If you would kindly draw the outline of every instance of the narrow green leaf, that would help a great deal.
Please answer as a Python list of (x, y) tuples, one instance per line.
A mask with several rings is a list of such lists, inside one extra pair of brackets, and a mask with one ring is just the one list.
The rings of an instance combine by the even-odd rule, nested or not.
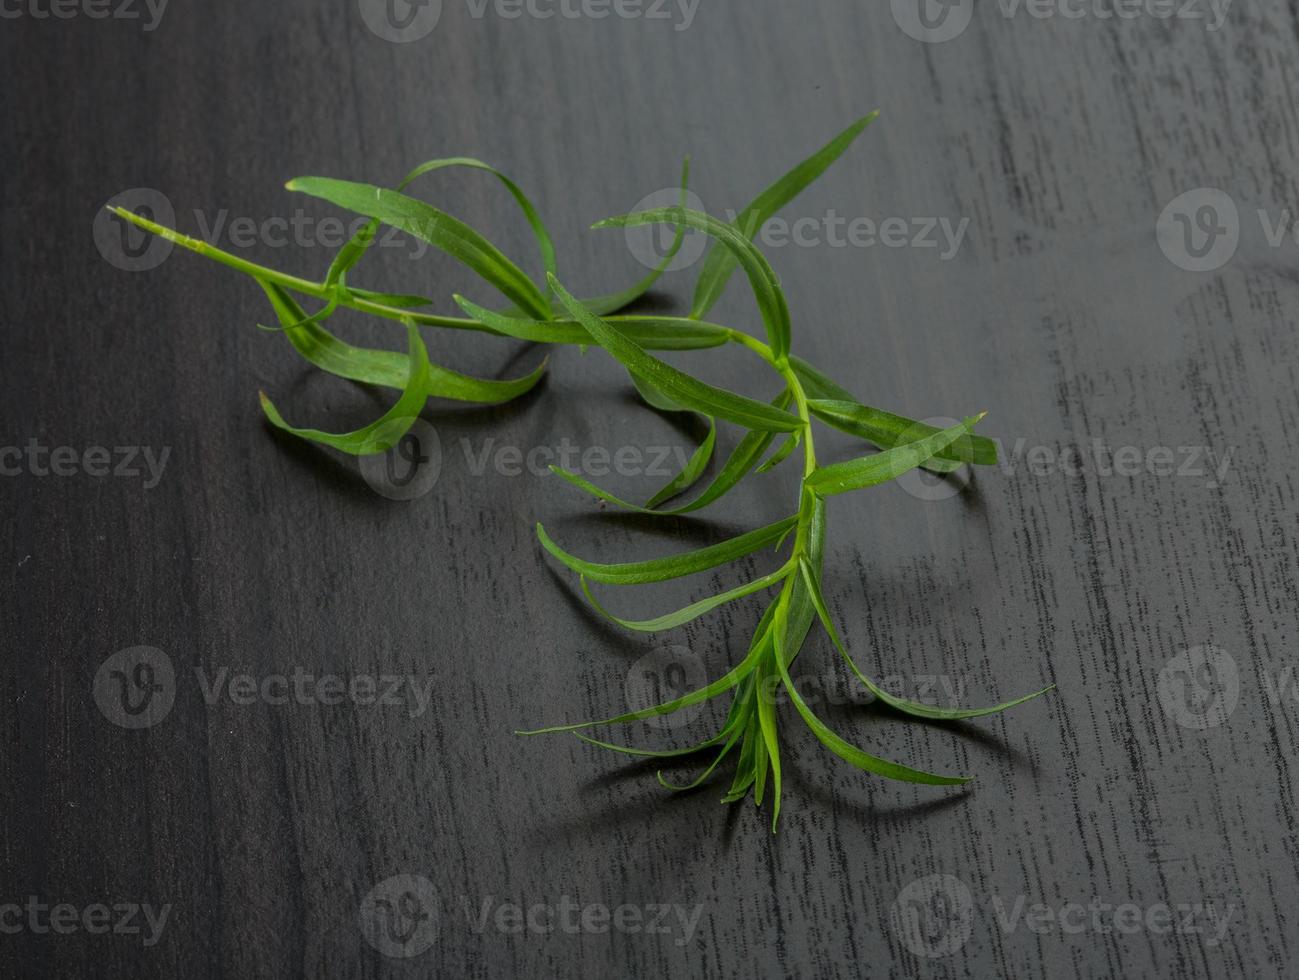
[(355, 297), (369, 302), (401, 309), (407, 309), (431, 305), (433, 300), (415, 295), (378, 292), (356, 287), (349, 287), (349, 291)]
[(675, 792), (683, 792), (694, 789), (706, 781), (744, 735), (748, 714), (747, 705), (740, 705), (739, 699), (733, 699), (731, 708), (723, 728), (714, 738), (719, 741), (725, 738), (725, 743), (709, 765), (693, 780), (685, 784), (676, 784), (666, 779), (660, 769), (656, 774), (657, 780), (663, 787)]
[(556, 254), (552, 239), (536, 208), (515, 182), (495, 168), (478, 159), (467, 157), (453, 157), (428, 161), (413, 169), (403, 180), (397, 190), (403, 190), (418, 177), (433, 171), (451, 167), (462, 167), (481, 170), (492, 174), (503, 184), (519, 206), (533, 232), (541, 256), (544, 272), (557, 274)]
[(709, 425), (708, 434), (692, 455), (680, 473), (666, 484), (647, 501), (646, 508), (651, 509), (685, 492), (697, 482), (710, 462), (715, 449), (717, 433), (716, 419), (705, 415)]
[[(800, 576), (795, 576), (788, 602), (787, 628), (784, 634), (784, 652), (787, 664), (792, 664), (801, 650), (815, 618), (815, 613), (807, 589)], [(806, 537), (806, 556), (813, 568), (820, 569), (823, 563), (826, 533), (826, 502), (811, 492), (805, 494), (802, 502), (808, 529)]]
[(765, 793), (765, 788), (769, 770), (766, 740), (763, 736), (759, 713), (755, 711), (755, 723), (754, 730), (750, 736), (754, 741), (752, 763), (754, 773), (753, 780), (753, 794), (755, 805), (761, 807)]
[(655, 776), (664, 788), (677, 792), (685, 792), (696, 788), (706, 782), (719, 765), (730, 752), (739, 739), (743, 736), (743, 726), (735, 727), (735, 729), (712, 762), (693, 780), (686, 784), (675, 784), (664, 778), (660, 770)]
[(800, 569), (823, 627), (837, 649), (860, 682), (865, 686), (872, 695), (901, 712), (921, 718), (940, 720), (960, 720), (995, 714), (1033, 699), (1054, 689), (1054, 683), (1043, 689), (1003, 703), (987, 707), (969, 709), (963, 708), (942, 708), (894, 696), (863, 673), (848, 652), (830, 615), (817, 576), (805, 561), (801, 561)]
[(797, 516), (792, 516), (783, 520), (707, 547), (661, 558), (632, 563), (606, 564), (587, 561), (572, 555), (561, 548), (549, 537), (541, 523), (537, 524), (538, 538), (545, 549), (566, 567), (590, 580), (607, 584), (628, 585), (666, 581), (713, 568), (757, 551), (778, 538), (797, 522)]
[[(701, 509), (717, 500), (737, 485), (752, 468), (774, 438), (775, 434), (768, 431), (751, 431), (738, 443), (722, 469), (701, 495), (690, 502), (665, 513), (683, 514)], [(774, 402), (779, 406), (786, 404), (781, 397)]]
[[(617, 318), (617, 326), (626, 336), (643, 348), (663, 350), (686, 350), (716, 347), (728, 343), (730, 336), (729, 328), (714, 324), (669, 317), (642, 317), (626, 316)], [(543, 320), (512, 317), (489, 310), (457, 294), (453, 299), (469, 316), (481, 322), (497, 333), (525, 341), (558, 344), (590, 345), (597, 343), (579, 322), (572, 320)]]
[(743, 660), (722, 677), (701, 688), (682, 696), (654, 706), (622, 714), (608, 719), (515, 732), (516, 735), (527, 736), (563, 732), (574, 732), (582, 729), (601, 725), (622, 724), (668, 714), (690, 706), (710, 700), (733, 688), (752, 671), (761, 653), (760, 646), (754, 645)]
[[(774, 698), (767, 689), (768, 668), (765, 659), (755, 671), (755, 681), (758, 685), (757, 710), (760, 731), (765, 748), (765, 762), (770, 765), (773, 803), (772, 832), (776, 832), (782, 797), (782, 775), (778, 740), (777, 735)], [(776, 616), (773, 630), (777, 633), (784, 629), (784, 604)], [(773, 656), (779, 656), (779, 643), (773, 651)], [(757, 794), (760, 803), (761, 789)]]
[(856, 402), (857, 400), (853, 395), (811, 364), (797, 355), (791, 355), (789, 360), (792, 368), (810, 398)]
[[(657, 267), (646, 277), (631, 287), (616, 293), (584, 300), (582, 304), (599, 317), (612, 314), (632, 304), (651, 288), (663, 274), (676, 256), (683, 242), (686, 229), (684, 225), (678, 225), (671, 245)], [(681, 179), (680, 207), (685, 208), (687, 201), (689, 166), (690, 162), (688, 156), (683, 163)]]
[[(736, 217), (735, 224), (744, 236), (751, 239), (778, 210), (793, 199), (822, 173), (845, 151), (862, 131), (879, 115), (873, 112), (855, 122), (815, 153), (800, 163), (765, 189)], [(735, 267), (735, 257), (729, 252), (715, 247), (708, 254), (697, 281), (691, 312), (692, 317), (703, 317), (722, 295)]]
[[(654, 509), (667, 500), (679, 495), (697, 482), (710, 462), (715, 448), (717, 431), (716, 420), (710, 416), (699, 416), (708, 423), (708, 433), (678, 474), (668, 480), (645, 504), (646, 509)], [(661, 412), (697, 414), (680, 405), (658, 389), (651, 382), (628, 369), (628, 375), (641, 398), (651, 407)]]
[(667, 396), (646, 379), (640, 376), (634, 371), (628, 370), (628, 375), (641, 398), (651, 407), (662, 412), (680, 413), (691, 411)]
[(464, 222), (424, 202), (399, 192), (362, 183), (317, 177), (300, 177), (286, 184), (289, 190), (305, 193), (346, 209), (374, 218), (422, 240), (459, 260), (524, 310), (542, 319), (549, 317), (550, 307), (547, 298), (528, 277), (490, 241)]
[[(543, 265), (547, 272), (556, 272), (554, 247), (547, 230), (535, 208), (517, 185), (504, 174), (482, 161), (466, 157), (454, 157), (427, 161), (410, 171), (395, 189), (399, 192), (404, 191), (411, 183), (424, 174), (450, 167), (465, 167), (489, 172), (501, 181), (519, 205), (532, 229), (541, 253)], [(328, 271), (325, 282), (326, 289), (343, 285), (347, 274), (366, 253), (373, 243), (380, 222), (373, 218), (349, 240), (338, 253)], [(400, 308), (429, 305), (430, 301), (421, 297), (378, 293), (348, 287), (348, 291), (356, 297)]]
[[(891, 448), (899, 443), (899, 437), (891, 433), (924, 434), (926, 426), (918, 421), (864, 405), (853, 395), (814, 366), (796, 355), (791, 355), (790, 364), (809, 396), (809, 407), (826, 423), (884, 448)], [(941, 473), (958, 469), (962, 455), (971, 457), (966, 462), (985, 465), (996, 464), (998, 447), (992, 440), (973, 434), (921, 465), (926, 469)], [(826, 413), (822, 416), (812, 404), (826, 402), (849, 403), (855, 412), (867, 413), (863, 419), (844, 418), (843, 412), (830, 411), (828, 406), (821, 406)]]
[(827, 496), (877, 485), (886, 482), (919, 465), (944, 449), (970, 430), (984, 416), (980, 415), (938, 432), (931, 436), (868, 456), (820, 467), (807, 477), (805, 485), (819, 495)]
[(803, 422), (796, 416), (758, 401), (707, 384), (650, 355), (616, 327), (589, 312), (556, 280), (551, 278), (551, 286), (560, 302), (597, 342), (626, 367), (649, 381), (653, 386), (678, 403), (701, 412), (730, 420), (751, 429), (765, 429), (777, 431), (794, 431), (803, 427)]
[(803, 700), (791, 678), (781, 647), (781, 640), (778, 634), (776, 640), (777, 647), (776, 664), (787, 692), (800, 715), (818, 740), (836, 755), (860, 769), (900, 781), (934, 785), (959, 785), (969, 782), (971, 777), (941, 775), (918, 770), (871, 755), (844, 740), (821, 721)]
[(574, 736), (583, 741), (594, 746), (627, 755), (639, 757), (662, 758), (678, 757), (693, 754), (704, 750), (717, 744), (727, 737), (725, 732), (713, 736), (700, 742), (685, 748), (670, 750), (648, 750), (635, 747), (620, 745), (596, 739), (579, 732), (572, 732)]
[(323, 444), (353, 455), (366, 455), (384, 452), (391, 448), (411, 426), (427, 398), (429, 365), (426, 350), (417, 328), (413, 323), (407, 321), (410, 372), (405, 390), (394, 406), (378, 420), (360, 429), (345, 434), (335, 434), (313, 429), (298, 428), (288, 425), (265, 393), (259, 392), (262, 407), (268, 419), (273, 425), (298, 437)]
[(773, 469), (790, 456), (801, 443), (801, 433), (790, 433), (784, 437), (784, 441), (772, 456), (759, 466), (756, 472), (763, 473)]
[[(815, 416), (835, 428), (868, 441), (886, 449), (933, 435), (941, 431), (934, 426), (852, 401), (821, 399), (808, 399), (808, 407)], [(957, 465), (962, 462), (992, 466), (997, 460), (997, 445), (987, 437), (972, 435), (959, 439), (936, 456)]]
[(704, 213), (680, 207), (654, 209), (609, 218), (594, 224), (593, 228), (622, 228), (667, 223), (686, 226), (704, 233), (729, 250), (744, 270), (749, 280), (766, 329), (769, 343), (777, 359), (788, 355), (791, 329), (789, 311), (778, 279), (767, 260), (752, 242), (733, 226)]
[(716, 607), (773, 586), (788, 576), (791, 570), (789, 566), (784, 567), (758, 579), (710, 597), (700, 600), (674, 612), (643, 621), (624, 620), (611, 614), (600, 605), (591, 592), (584, 575), (581, 580), (583, 590), (592, 606), (602, 615), (625, 628), (642, 632), (657, 632), (673, 628), (695, 619)]
[(722, 798), (721, 803), (733, 803), (743, 799), (755, 781), (754, 757), (757, 746), (763, 744), (758, 730), (759, 724), (755, 712), (749, 719), (737, 763), (735, 777), (729, 790)]
[[(320, 325), (303, 316), (302, 308), (285, 290), (274, 284), (258, 280), (271, 303), (289, 341), (306, 360), (331, 374), (360, 382), (404, 389), (410, 372), (409, 356), (399, 352), (355, 347), (337, 338)], [(537, 368), (521, 378), (505, 380), (489, 380), (474, 378), (429, 362), (427, 396), (487, 404), (497, 404), (511, 400), (531, 390), (544, 376), (547, 363), (544, 359)]]
[[(573, 473), (552, 465), (550, 470), (583, 491), (629, 511), (657, 515), (679, 515), (699, 510), (720, 498), (740, 482), (766, 450), (775, 434), (768, 431), (750, 431), (737, 445), (721, 471), (699, 497), (684, 505), (666, 510), (655, 510), (625, 501)], [(790, 395), (785, 390), (772, 403), (781, 408), (788, 404)]]

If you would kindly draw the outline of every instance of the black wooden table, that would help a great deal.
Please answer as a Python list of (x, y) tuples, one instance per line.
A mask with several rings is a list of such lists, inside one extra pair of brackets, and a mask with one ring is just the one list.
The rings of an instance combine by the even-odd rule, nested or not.
[[(1295, 828), (1296, 375), (1299, 14), (1285, 3), (1081, 2), (582, 2), (384, 4), (5, 1), (0, 27), (4, 172), (1, 190), (3, 563), (0, 777), (0, 973), (7, 977), (1284, 976), (1298, 944)], [(777, 519), (792, 509), (799, 475), (787, 463), (694, 519), (620, 520), (541, 466), (567, 445), (597, 481), (642, 500), (657, 486), (652, 457), (691, 449), (700, 432), (639, 407), (622, 371), (602, 352), (562, 348), (536, 392), (498, 409), (430, 403), (422, 421), (441, 468), (409, 501), (376, 492), (352, 459), (274, 433), (255, 397), (264, 388), (292, 421), (342, 431), (375, 418), (394, 397), (312, 372), (266, 324), (271, 312), (253, 283), (208, 261), (124, 235), (100, 208), (120, 197), (248, 259), (319, 279), (337, 245), (340, 212), (283, 189), (287, 178), (314, 173), (390, 184), (420, 159), (467, 153), (501, 166), (533, 197), (557, 240), (562, 278), (587, 296), (627, 284), (646, 270), (622, 234), (587, 227), (675, 184), (684, 154), (701, 204), (722, 217), (853, 119), (878, 106), (882, 117), (762, 238), (794, 311), (794, 347), (867, 401), (924, 419), (990, 410), (982, 431), (1003, 441), (1002, 463), (966, 482), (896, 484), (832, 501), (827, 595), (855, 656), (912, 696), (988, 703), (1056, 682), (1058, 692), (999, 717), (950, 726), (910, 723), (861, 701), (816, 633), (797, 664), (837, 728), (881, 756), (978, 777), (967, 792), (884, 782), (831, 758), (784, 705), (786, 804), (775, 837), (765, 808), (718, 806), (723, 785), (673, 797), (655, 783), (654, 769), (563, 737), (515, 738), (514, 728), (607, 716), (697, 673), (716, 677), (741, 655), (761, 605), (750, 599), (667, 634), (625, 634), (598, 621), (532, 534), (540, 519), (578, 553), (614, 561), (667, 553)], [(486, 174), (425, 177), (420, 193), (480, 227), (510, 255), (536, 254), (514, 204)], [(367, 258), (365, 286), (491, 300), (466, 271), (403, 240)], [(436, 360), (489, 378), (522, 374), (542, 353), (514, 341), (427, 331)], [(741, 580), (733, 569), (608, 599), (622, 615), (652, 615)], [(709, 380), (769, 398), (771, 379), (741, 351), (674, 356)], [(710, 733), (711, 707), (676, 727), (638, 725), (616, 736), (667, 747)], [(400, 328), (344, 313), (331, 323), (348, 337), (400, 348)], [(711, 318), (759, 332), (748, 290), (737, 280)], [(684, 313), (697, 267), (664, 279), (650, 307)], [(623, 448), (644, 454), (606, 477), (599, 459)], [(846, 435), (822, 439), (826, 459), (854, 452)]]

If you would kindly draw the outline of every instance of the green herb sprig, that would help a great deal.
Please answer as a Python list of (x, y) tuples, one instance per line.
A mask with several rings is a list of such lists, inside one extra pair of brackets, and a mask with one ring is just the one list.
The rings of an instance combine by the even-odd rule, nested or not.
[[(330, 178), (302, 177), (286, 186), (370, 219), (335, 256), (322, 282), (306, 280), (253, 263), (122, 208), (111, 209), (127, 222), (253, 277), (268, 296), (280, 331), (307, 362), (337, 377), (401, 390), (395, 405), (375, 422), (353, 432), (335, 433), (289, 425), (264, 392), (259, 394), (267, 420), (288, 433), (356, 456), (385, 452), (399, 441), (431, 397), (486, 404), (504, 403), (531, 390), (545, 374), (546, 361), (522, 377), (499, 381), (472, 377), (431, 362), (420, 329), (428, 327), (472, 331), (544, 344), (599, 346), (624, 366), (646, 404), (663, 412), (696, 412), (708, 422), (708, 434), (681, 472), (642, 505), (628, 502), (560, 467), (550, 469), (581, 490), (626, 510), (651, 515), (687, 515), (719, 500), (751, 473), (770, 469), (801, 450), (803, 464), (797, 509), (785, 519), (715, 545), (673, 556), (623, 564), (596, 563), (569, 554), (538, 524), (541, 547), (576, 574), (594, 610), (630, 631), (657, 632), (685, 624), (726, 603), (775, 589), (743, 658), (720, 678), (679, 698), (605, 719), (520, 732), (521, 736), (568, 732), (593, 745), (634, 756), (665, 758), (713, 752), (699, 777), (682, 786), (657, 777), (669, 790), (688, 790), (708, 780), (727, 757), (736, 753), (735, 774), (724, 802), (752, 796), (759, 807), (771, 782), (773, 831), (779, 816), (782, 780), (775, 693), (782, 687), (809, 730), (831, 752), (860, 769), (900, 781), (938, 785), (963, 784), (971, 777), (925, 772), (867, 753), (833, 732), (801, 697), (789, 671), (817, 620), (853, 674), (872, 695), (903, 714), (930, 720), (966, 719), (995, 713), (1046, 693), (1055, 685), (988, 708), (939, 708), (894, 696), (866, 675), (852, 659), (828, 611), (822, 588), (828, 497), (885, 483), (919, 466), (944, 474), (964, 464), (988, 465), (996, 462), (996, 444), (972, 432), (982, 413), (943, 430), (866, 405), (792, 351), (792, 317), (778, 277), (752, 240), (762, 225), (842, 154), (878, 114), (858, 120), (759, 194), (730, 224), (685, 206), (690, 164), (683, 166), (680, 205), (608, 218), (595, 229), (666, 225), (676, 228), (672, 246), (649, 276), (619, 293), (577, 300), (559, 280), (554, 244), (534, 206), (512, 180), (485, 163), (465, 156), (434, 160), (417, 167), (394, 189)], [(455, 293), (463, 318), (422, 312), (431, 301), (421, 296), (370, 291), (349, 284), (348, 276), (373, 243), (381, 224), (403, 231), (452, 256), (501, 294), (511, 305), (495, 311)], [(451, 167), (478, 169), (497, 177), (515, 200), (533, 233), (545, 272), (545, 283), (535, 282), (485, 237), (463, 221), (404, 192), (427, 173)], [(773, 545), (778, 553), (792, 536), (787, 556), (776, 570), (670, 613), (638, 622), (607, 612), (591, 591), (591, 582), (612, 587), (661, 582), (716, 568)], [(674, 712), (730, 693), (730, 706), (718, 733), (688, 748), (659, 751), (615, 744), (586, 734), (594, 726), (625, 724)], [(654, 356), (651, 351), (705, 349), (727, 344), (745, 347), (778, 377), (783, 388), (770, 403), (712, 386)], [(655, 284), (674, 258), (688, 229), (714, 240), (697, 280), (689, 317), (649, 316), (622, 313)], [(407, 328), (407, 352), (355, 347), (322, 326), (340, 307), (400, 322)], [(705, 319), (738, 268), (747, 279), (763, 322), (766, 341)], [(814, 420), (859, 438), (880, 451), (842, 462), (819, 464), (814, 445)], [(688, 503), (665, 506), (700, 482), (714, 455), (719, 419), (747, 430), (709, 484)], [(308, 315), (295, 296), (324, 304)]]

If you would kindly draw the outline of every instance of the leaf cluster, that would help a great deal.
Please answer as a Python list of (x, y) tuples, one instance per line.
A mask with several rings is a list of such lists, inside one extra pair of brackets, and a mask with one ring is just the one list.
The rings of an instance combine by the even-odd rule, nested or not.
[[(594, 745), (635, 756), (666, 757), (713, 753), (700, 775), (685, 786), (659, 780), (675, 791), (700, 785), (731, 755), (736, 767), (725, 802), (752, 796), (760, 806), (771, 785), (773, 830), (779, 813), (782, 776), (776, 691), (784, 689), (799, 717), (826, 748), (860, 770), (897, 780), (938, 785), (962, 784), (970, 777), (926, 772), (868, 753), (831, 730), (802, 698), (790, 672), (815, 622), (849, 670), (875, 697), (903, 714), (930, 720), (966, 719), (999, 712), (1050, 690), (981, 708), (939, 708), (894, 696), (860, 668), (838, 632), (823, 590), (827, 503), (831, 497), (884, 484), (919, 466), (943, 473), (960, 466), (995, 463), (996, 444), (972, 431), (981, 414), (943, 430), (866, 404), (792, 351), (792, 317), (778, 277), (753, 240), (761, 226), (844, 153), (876, 116), (859, 119), (756, 196), (730, 223), (685, 207), (689, 162), (682, 168), (680, 204), (606, 219), (596, 229), (665, 225), (675, 228), (674, 242), (658, 267), (637, 283), (612, 294), (579, 300), (561, 281), (552, 239), (532, 202), (512, 180), (484, 162), (463, 156), (433, 160), (418, 166), (393, 188), (325, 177), (297, 177), (287, 188), (370, 219), (339, 251), (319, 283), (260, 266), (123, 209), (114, 209), (125, 220), (252, 277), (266, 294), (277, 324), (263, 329), (282, 334), (304, 360), (331, 375), (400, 392), (392, 407), (371, 424), (343, 434), (289, 424), (265, 392), (260, 401), (269, 423), (297, 437), (355, 456), (386, 452), (400, 440), (431, 397), (483, 404), (505, 403), (532, 390), (546, 374), (546, 359), (521, 377), (501, 380), (468, 376), (431, 360), (421, 331), (428, 328), (468, 330), (540, 344), (598, 347), (623, 366), (645, 403), (655, 411), (697, 413), (705, 421), (707, 434), (680, 473), (641, 504), (626, 501), (572, 472), (551, 468), (573, 487), (627, 511), (660, 516), (690, 514), (718, 501), (751, 474), (772, 468), (801, 451), (803, 466), (796, 509), (783, 520), (694, 551), (621, 564), (593, 562), (570, 554), (538, 524), (535, 531), (544, 550), (573, 573), (595, 612), (632, 631), (660, 632), (689, 622), (720, 606), (762, 592), (770, 596), (743, 658), (720, 678), (666, 702), (599, 720), (537, 729), (519, 734), (570, 733)], [(492, 305), (453, 294), (464, 318), (431, 314), (424, 296), (368, 291), (349, 282), (383, 225), (395, 228), (454, 258), (500, 297)], [(533, 233), (545, 279), (537, 281), (470, 224), (408, 193), (418, 179), (447, 168), (466, 168), (492, 175), (513, 198)], [(614, 587), (664, 582), (731, 564), (766, 549), (783, 556), (773, 570), (646, 621), (622, 618), (606, 610), (591, 585)], [(717, 734), (685, 749), (655, 750), (615, 744), (589, 735), (590, 728), (636, 722), (725, 696), (731, 700)], [(705, 349), (735, 343), (757, 356), (779, 381), (778, 394), (764, 402), (710, 384), (656, 357), (654, 352)], [(712, 242), (696, 282), (689, 317), (643, 316), (623, 312), (659, 280), (690, 230)], [(340, 307), (399, 322), (406, 333), (406, 351), (356, 347), (329, 331), (325, 325)], [(706, 320), (738, 269), (748, 284), (763, 325), (763, 338)], [(814, 422), (860, 439), (864, 451), (852, 459), (821, 465), (815, 456)], [(738, 427), (743, 433), (725, 460), (712, 467), (720, 423)], [(711, 469), (716, 474), (692, 499), (680, 502)], [(302, 301), (319, 304), (310, 314)]]

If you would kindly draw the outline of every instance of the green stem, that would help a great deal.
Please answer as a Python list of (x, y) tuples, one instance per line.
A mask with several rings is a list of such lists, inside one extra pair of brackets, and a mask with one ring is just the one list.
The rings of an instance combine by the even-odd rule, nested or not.
[[(755, 353), (782, 377), (793, 396), (798, 417), (803, 421), (802, 444), (804, 460), (804, 480), (816, 470), (816, 460), (811, 415), (805, 390), (786, 358), (777, 358), (769, 345), (742, 331), (731, 329), (729, 335), (731, 340)], [(799, 517), (792, 557), (797, 571), (796, 559), (806, 554), (807, 536), (810, 530), (810, 518), (811, 492), (804, 487), (800, 503)], [(783, 591), (780, 602), (786, 598)]]
[[(429, 314), (390, 306), (355, 296), (344, 290), (337, 297), (325, 284), (295, 276), (249, 261), (202, 240), (193, 238), (120, 207), (112, 207), (114, 213), (146, 231), (256, 279), (272, 283), (300, 294), (327, 301), (337, 298), (338, 305), (364, 313), (402, 322), (409, 320), (421, 326), (476, 331), (502, 337), (507, 336), (478, 320)], [(634, 315), (604, 317), (615, 322), (634, 322), (644, 319), (695, 326), (701, 321), (680, 317), (646, 317)]]

